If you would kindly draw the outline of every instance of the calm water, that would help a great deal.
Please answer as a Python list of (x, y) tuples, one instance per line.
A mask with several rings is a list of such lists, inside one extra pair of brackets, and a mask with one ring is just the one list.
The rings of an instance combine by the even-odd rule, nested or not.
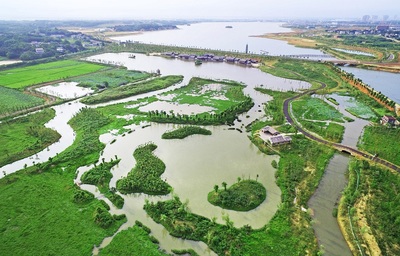
[[(322, 178), (317, 190), (307, 204), (313, 211), (313, 227), (317, 237), (319, 245), (324, 249), (326, 255), (335, 255), (339, 256), (352, 255), (341, 232), (336, 218), (331, 215), (341, 196), (341, 193), (347, 184), (347, 180), (345, 174), (347, 171), (349, 160), (349, 156), (342, 154), (336, 153), (329, 163)], [(357, 148), (358, 139), (364, 128), (370, 122), (356, 117), (344, 110), (351, 105), (350, 96), (328, 95), (334, 99), (339, 103), (339, 107), (326, 100), (325, 101), (333, 106), (344, 115), (353, 119), (355, 122), (347, 122), (341, 125), (345, 126), (345, 130), (341, 144)]]
[[(181, 26), (176, 30), (167, 30), (163, 31), (147, 32), (137, 35), (118, 37), (112, 39), (123, 41), (129, 40), (155, 44), (181, 46), (210, 49), (239, 52), (245, 52), (247, 43), (249, 52), (257, 54), (282, 55), (303, 55), (307, 54), (318, 55), (324, 54), (321, 51), (312, 49), (299, 48), (288, 44), (284, 41), (262, 38), (252, 37), (269, 33), (286, 32), (290, 32), (291, 29), (282, 27), (282, 23), (270, 22), (207, 22), (194, 24), (190, 26)], [(224, 27), (229, 25), (234, 27), (230, 29)]]
[(361, 69), (352, 67), (342, 67), (342, 69), (346, 71), (355, 75), (355, 77), (360, 78), (364, 82), (369, 85), (376, 90), (379, 91), (400, 105), (400, 73), (393, 73), (378, 71)]

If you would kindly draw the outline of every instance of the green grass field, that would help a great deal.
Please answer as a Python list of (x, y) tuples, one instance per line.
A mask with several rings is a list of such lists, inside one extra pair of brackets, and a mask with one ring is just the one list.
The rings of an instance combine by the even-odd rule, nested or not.
[(62, 60), (64, 61), (59, 61), (41, 64), (25, 67), (6, 70), (0, 72), (0, 86), (18, 89), (37, 84), (66, 78), (85, 74), (95, 72), (105, 68), (104, 66), (90, 63), (71, 60)]
[(400, 166), (400, 146), (399, 142), (400, 134), (400, 129), (396, 129), (379, 126), (368, 126), (365, 127), (362, 139), (359, 145), (360, 148), (367, 151), (372, 154), (378, 154), (379, 157), (387, 160), (395, 164)]
[(44, 103), (43, 99), (26, 94), (18, 90), (2, 87), (0, 85), (0, 115), (3, 115), (8, 113), (12, 113), (16, 111), (40, 105)]

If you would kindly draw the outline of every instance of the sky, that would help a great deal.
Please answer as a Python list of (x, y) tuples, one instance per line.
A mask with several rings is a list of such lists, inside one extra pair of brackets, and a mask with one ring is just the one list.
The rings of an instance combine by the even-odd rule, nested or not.
[(286, 19), (309, 18), (319, 19), (326, 18), (360, 18), (364, 15), (389, 15), (392, 19), (395, 15), (400, 20), (400, 0), (282, 0), (157, 0), (85, 0), (0, 0), (0, 20), (69, 19), (99, 20), (104, 19), (278, 19), (282, 18)]

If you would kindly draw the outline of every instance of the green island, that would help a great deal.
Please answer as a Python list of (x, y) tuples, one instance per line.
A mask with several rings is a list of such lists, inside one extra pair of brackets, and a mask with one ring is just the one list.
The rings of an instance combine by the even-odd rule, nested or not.
[(2, 146), (0, 148), (0, 167), (39, 152), (60, 139), (60, 134), (53, 130), (44, 126), (44, 125), (55, 116), (55, 111), (52, 109), (46, 109), (32, 115), (24, 116), (11, 120), (0, 123), (0, 142)]
[(210, 112), (205, 112), (193, 115), (183, 114), (168, 113), (164, 111), (149, 111), (150, 120), (155, 122), (164, 123), (192, 124), (201, 125), (209, 125), (232, 124), (238, 115), (249, 110), (254, 104), (252, 100), (249, 96), (244, 95), (243, 91), (244, 85), (233, 81), (219, 81), (208, 79), (193, 77), (187, 86), (163, 94), (164, 97), (170, 95), (174, 96), (171, 102), (175, 102), (181, 104), (192, 104), (211, 107), (217, 110)]
[(162, 135), (162, 139), (182, 139), (187, 137), (191, 135), (197, 134), (204, 135), (211, 135), (211, 131), (200, 127), (194, 126), (185, 126), (180, 128), (179, 128), (172, 131), (166, 132)]
[(137, 148), (134, 153), (134, 156), (137, 162), (136, 165), (128, 175), (126, 178), (121, 179), (117, 181), (117, 188), (120, 192), (125, 194), (130, 193), (141, 193), (141, 192), (152, 195), (164, 195), (169, 193), (171, 189), (170, 185), (169, 185), (160, 178), (165, 169), (165, 165), (162, 160), (157, 157), (152, 153), (157, 147), (154, 143), (150, 143), (145, 145), (144, 145)]
[[(116, 129), (121, 136), (134, 132), (126, 125), (134, 124), (143, 126), (142, 122), (175, 123), (189, 125), (213, 125), (230, 124), (254, 105), (252, 99), (243, 93), (244, 84), (232, 81), (192, 78), (187, 86), (161, 94), (160, 98), (153, 96), (129, 102), (94, 108), (83, 108), (68, 122), (77, 135), (71, 146), (48, 160), (7, 175), (0, 180), (0, 210), (1, 236), (0, 251), (16, 255), (57, 254), (61, 252), (66, 255), (92, 255), (94, 246), (99, 246), (105, 237), (113, 236), (126, 220), (125, 215), (112, 215), (108, 204), (73, 183), (78, 167), (97, 164), (82, 176), (82, 182), (94, 185), (119, 208), (123, 208), (125, 194), (144, 193), (151, 195), (167, 195), (174, 189), (160, 178), (167, 166), (152, 152), (158, 147), (152, 142), (136, 148), (133, 154), (137, 162), (127, 177), (119, 180), (116, 189), (124, 195), (119, 196), (114, 188), (109, 188), (112, 166), (119, 163), (117, 157), (107, 162), (100, 157), (105, 145), (99, 139), (100, 135)], [(183, 203), (174, 194), (170, 200), (145, 203), (144, 209), (154, 221), (164, 226), (171, 236), (203, 242), (218, 255), (320, 255), (324, 251), (318, 244), (312, 225), (312, 220), (307, 204), (317, 187), (330, 160), (336, 151), (330, 145), (311, 140), (298, 131), (299, 126), (332, 142), (340, 142), (344, 129), (342, 125), (350, 121), (324, 101), (305, 95), (291, 102), (292, 110), (291, 114), (298, 126), (288, 124), (283, 110), (285, 100), (302, 93), (273, 91), (260, 86), (255, 90), (273, 97), (264, 107), (266, 119), (256, 120), (246, 127), (250, 141), (264, 154), (279, 154), (279, 163), (274, 163), (276, 182), (282, 193), (279, 207), (271, 220), (258, 230), (248, 225), (237, 228), (227, 214), (223, 216), (224, 223), (218, 223), (216, 218), (207, 218), (191, 212), (187, 202)], [(345, 238), (354, 254), (360, 252), (381, 255), (398, 255), (400, 242), (397, 227), (399, 222), (398, 189), (400, 185), (399, 174), (374, 162), (374, 158), (354, 159), (350, 163), (348, 176), (349, 182), (343, 194), (337, 214)], [(261, 70), (282, 77), (310, 82), (313, 90), (319, 88), (323, 82), (327, 87), (313, 92), (331, 98), (335, 94), (348, 96), (358, 103), (347, 111), (369, 120), (375, 125), (366, 127), (359, 146), (364, 151), (398, 165), (400, 152), (398, 128), (377, 126), (381, 115), (396, 115), (387, 98), (381, 100), (356, 86), (354, 81), (332, 64), (268, 56), (260, 56)], [(181, 76), (159, 77), (144, 81), (151, 75), (127, 73), (106, 66), (70, 60), (2, 70), (2, 75), (15, 72), (17, 78), (8, 76), (0, 88), (10, 103), (15, 96), (16, 102), (3, 114), (7, 115), (41, 103), (22, 98), (21, 91), (5, 87), (22, 89), (38, 83), (71, 79), (81, 79), (85, 86), (105, 90), (98, 94), (84, 98), (82, 102), (94, 104), (168, 87), (182, 80)], [(16, 160), (3, 157), (27, 156), (38, 152), (58, 140), (60, 136), (43, 125), (54, 116), (54, 111), (47, 108), (40, 112), (10, 120), (5, 119), (0, 125), (2, 148), (2, 165)], [(99, 255), (167, 255), (158, 248), (157, 241), (142, 223), (137, 224), (116, 234), (109, 245), (100, 249)], [(205, 50), (134, 43), (124, 46), (111, 44), (102, 51), (117, 52), (156, 52), (173, 51), (200, 52)], [(201, 113), (183, 114), (154, 110), (140, 110), (144, 106), (161, 101), (173, 103), (198, 105), (215, 109)], [(268, 125), (275, 127), (277, 131), (291, 134), (292, 143), (271, 147), (258, 136), (260, 129)], [(242, 180), (229, 188), (215, 189), (208, 194), (237, 193), (235, 186), (245, 185), (247, 181)], [(176, 254), (186, 253), (197, 255), (190, 250), (172, 250)], [(30, 79), (30, 74), (36, 73), (39, 80)], [(367, 45), (374, 43), (365, 38)], [(237, 53), (237, 56), (252, 56)], [(90, 82), (90, 76), (97, 77)], [(115, 80), (107, 79), (115, 75)], [(237, 200), (245, 200), (238, 195)], [(120, 118), (129, 115), (133, 118)]]
[(176, 84), (182, 81), (183, 76), (167, 76), (163, 77), (155, 78), (154, 79), (133, 84), (130, 84), (109, 89), (101, 93), (87, 97), (81, 100), (82, 103), (89, 104), (95, 104), (124, 98), (152, 91), (163, 89)]
[(259, 206), (266, 198), (267, 193), (265, 187), (260, 183), (254, 180), (242, 180), (238, 179), (238, 182), (226, 189), (227, 183), (223, 181), (222, 186), (225, 188), (220, 190), (218, 185), (214, 185), (214, 190), (209, 193), (207, 197), (208, 201), (212, 204), (218, 206), (222, 208), (227, 209), (238, 211), (249, 211)]

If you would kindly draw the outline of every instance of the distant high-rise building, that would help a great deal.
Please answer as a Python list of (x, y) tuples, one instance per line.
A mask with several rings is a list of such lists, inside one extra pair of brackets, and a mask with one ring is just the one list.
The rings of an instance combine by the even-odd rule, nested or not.
[(246, 44), (246, 50), (245, 51), (247, 55), (248, 52), (248, 44)]
[(389, 19), (389, 15), (384, 15), (383, 17), (383, 21), (387, 21)]
[(362, 17), (362, 21), (364, 22), (368, 22), (370, 19), (370, 15), (365, 15)]

